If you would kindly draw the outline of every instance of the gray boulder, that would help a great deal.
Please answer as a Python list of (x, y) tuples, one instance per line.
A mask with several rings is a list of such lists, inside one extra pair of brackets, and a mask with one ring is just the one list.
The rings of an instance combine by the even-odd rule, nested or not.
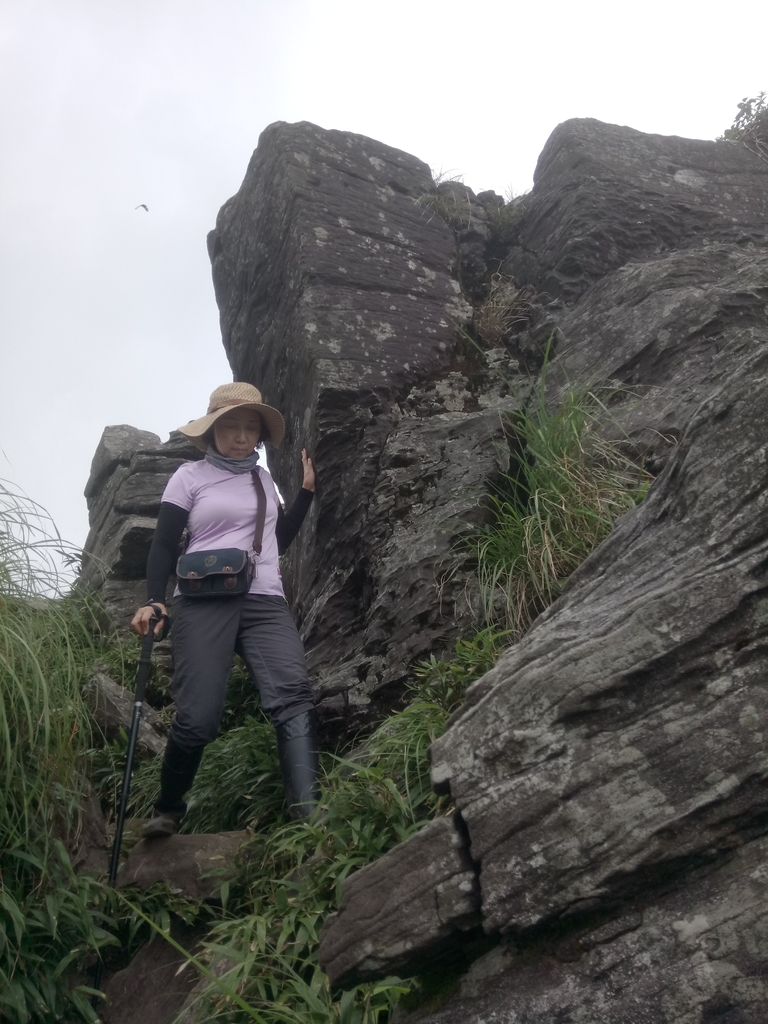
[[(329, 916), (323, 927), (320, 964), (333, 984), (349, 986), (386, 974), (397, 974), (404, 968), (412, 974), (415, 964), (424, 968), (434, 963), (445, 946), (452, 949), (464, 933), (471, 932), (480, 924), (478, 880), (462, 834), (454, 818), (450, 816), (434, 820), (410, 842), (401, 845), (377, 861), (357, 871), (349, 879), (337, 914)], [(429, 866), (427, 871), (422, 870), (426, 860)]]
[(545, 1021), (566, 1024), (667, 1024), (674, 1022), (761, 1024), (768, 1018), (768, 987), (765, 980), (765, 966), (768, 961), (768, 892), (765, 865), (768, 841), (762, 839), (746, 845), (716, 871), (694, 873), (685, 887), (662, 895), (657, 901), (637, 901), (596, 928), (560, 928), (559, 933), (527, 942), (505, 943), (476, 961), (462, 978), (457, 990), (438, 1011), (395, 1012), (394, 1024), (540, 1024)]
[(608, 428), (614, 436), (625, 437), (631, 451), (657, 473), (682, 434), (696, 408), (726, 379), (737, 365), (764, 344), (766, 325), (765, 287), (768, 276), (768, 251), (708, 242), (646, 261), (629, 263), (588, 290), (574, 308), (560, 316), (558, 354), (547, 375), (552, 401), (558, 401), (569, 386), (593, 387), (610, 408)]
[(768, 709), (761, 682), (768, 667), (768, 639), (763, 617), (768, 529), (764, 460), (768, 431), (764, 415), (768, 361), (765, 348), (733, 369), (725, 385), (700, 407), (643, 505), (622, 519), (612, 534), (573, 575), (566, 593), (469, 693), (467, 703), (448, 732), (432, 746), (433, 784), (450, 791), (470, 833), (472, 857), (480, 863), (484, 923), (487, 931), (517, 931), (582, 910), (611, 905), (660, 878), (718, 856), (759, 832), (768, 809), (764, 787), (768, 765), (761, 724)]
[[(768, 711), (761, 684), (768, 668), (765, 607), (768, 542), (766, 490), (768, 331), (765, 186), (768, 167), (738, 147), (662, 139), (591, 122), (571, 122), (557, 129), (544, 153), (519, 231), (525, 244), (511, 254), (507, 268), (566, 299), (550, 307), (520, 342), (521, 354), (539, 354), (553, 336), (547, 378), (549, 401), (556, 404), (569, 387), (597, 388), (609, 405), (606, 429), (625, 433), (628, 449), (661, 473), (644, 504), (621, 520), (611, 535), (573, 575), (564, 594), (469, 693), (467, 703), (431, 749), (434, 786), (455, 800), (478, 876), (484, 930), (503, 944), (468, 973), (462, 991), (434, 1021), (634, 1021), (763, 1020), (768, 989), (760, 979), (768, 964), (760, 938), (766, 896), (743, 871), (759, 857), (768, 816), (763, 725)], [(678, 163), (708, 168), (711, 185), (667, 238), (669, 191), (646, 197), (640, 232), (625, 227), (642, 184), (657, 174), (659, 153), (674, 154)], [(408, 964), (377, 940), (376, 929), (357, 925), (358, 955), (379, 963), (379, 975), (417, 970), (430, 941), (411, 946)], [(697, 918), (699, 898), (714, 907), (728, 897), (744, 937), (737, 945), (729, 923), (715, 936), (706, 928), (705, 948), (677, 940)], [(323, 940), (383, 911), (374, 890), (356, 892), (349, 878), (340, 911)], [(393, 854), (426, 884), (442, 854), (412, 840)], [(681, 188), (700, 188), (692, 176), (676, 175)], [(593, 936), (573, 946), (564, 935)], [(717, 881), (696, 887), (708, 870)]]
[[(140, 949), (126, 968), (112, 975), (104, 987), (106, 1003), (99, 1011), (101, 1020), (107, 1024), (173, 1024), (201, 978), (198, 971), (178, 949), (156, 933), (151, 940)], [(174, 918), (170, 933), (173, 940), (194, 955), (200, 951), (201, 931)]]
[(127, 628), (137, 608), (146, 598), (145, 578), (147, 560), (163, 490), (173, 472), (185, 461), (202, 458), (202, 453), (177, 432), (163, 445), (155, 434), (123, 425), (106, 428), (95, 454), (85, 492), (89, 513), (90, 531), (85, 545), (80, 585), (100, 597), (108, 625)]
[(136, 844), (120, 867), (116, 883), (117, 888), (135, 887), (145, 891), (160, 882), (167, 882), (173, 891), (190, 899), (216, 899), (223, 882), (233, 877), (235, 858), (241, 846), (250, 836), (247, 831), (211, 834), (174, 835), (162, 839), (142, 840)]

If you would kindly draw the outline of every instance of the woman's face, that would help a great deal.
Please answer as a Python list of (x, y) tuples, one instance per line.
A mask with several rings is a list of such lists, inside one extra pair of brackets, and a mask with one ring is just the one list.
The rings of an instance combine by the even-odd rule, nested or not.
[(220, 417), (214, 425), (214, 433), (215, 445), (221, 455), (228, 458), (239, 459), (248, 457), (253, 451), (260, 439), (262, 422), (260, 414), (254, 410), (244, 407), (231, 410)]

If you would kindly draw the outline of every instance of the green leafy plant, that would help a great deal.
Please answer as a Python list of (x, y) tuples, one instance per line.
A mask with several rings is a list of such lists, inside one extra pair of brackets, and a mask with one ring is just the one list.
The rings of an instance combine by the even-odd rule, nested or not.
[(419, 196), (416, 201), (417, 205), (430, 213), (430, 220), (435, 214), (443, 219), (455, 232), (468, 228), (472, 222), (472, 207), (468, 190), (462, 188), (463, 178), (459, 176), (451, 177), (438, 176), (435, 180), (435, 187), (430, 191)]
[(738, 112), (731, 126), (716, 140), (741, 143), (764, 159), (768, 158), (768, 106), (766, 102), (766, 94), (764, 90), (754, 97), (745, 97), (737, 104)]
[(416, 667), (415, 674), (420, 683), (419, 692), (451, 714), (463, 703), (467, 687), (482, 675), (493, 667), (504, 649), (511, 641), (511, 631), (486, 627), (470, 638), (457, 641), (453, 655), (449, 658), (438, 659), (433, 655)]
[(498, 203), (488, 203), (485, 208), (492, 240), (496, 244), (507, 247), (513, 243), (518, 232), (519, 227), (526, 208), (526, 202), (525, 195), (517, 195), (510, 189), (506, 191), (505, 199), (499, 198)]

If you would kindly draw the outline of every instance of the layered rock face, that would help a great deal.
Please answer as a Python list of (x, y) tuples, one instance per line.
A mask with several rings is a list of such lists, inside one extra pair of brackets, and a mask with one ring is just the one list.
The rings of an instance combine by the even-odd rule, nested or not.
[[(546, 146), (507, 267), (561, 297), (521, 342), (521, 353), (535, 359), (544, 329), (556, 342), (548, 377), (553, 402), (565, 387), (609, 385), (609, 416), (660, 472), (644, 504), (625, 518), (573, 576), (565, 593), (470, 692), (467, 702), (432, 750), (433, 785), (452, 795), (478, 885), (477, 913), (500, 948), (478, 960), (440, 1012), (412, 1016), (431, 1021), (647, 1022), (768, 1019), (766, 900), (761, 862), (768, 823), (765, 680), (768, 676), (768, 469), (768, 254), (766, 250), (768, 166), (737, 146), (654, 137), (589, 121), (561, 124)], [(358, 895), (350, 878), (339, 915), (327, 923), (320, 957), (339, 984), (420, 968), (426, 957), (450, 947), (444, 922), (422, 913), (408, 954), (391, 954), (368, 925), (381, 911), (372, 896), (400, 859), (420, 881), (421, 905), (435, 903), (448, 848), (444, 842), (416, 846), (418, 837), (371, 867)], [(453, 949), (466, 941), (455, 926)]]

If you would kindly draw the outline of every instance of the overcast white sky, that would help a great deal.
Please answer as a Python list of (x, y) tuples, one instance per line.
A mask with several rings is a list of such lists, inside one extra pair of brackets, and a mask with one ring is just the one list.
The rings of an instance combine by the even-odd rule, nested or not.
[(626, 4), (596, 0), (518, 4), (496, 0), (388, 0), (0, 0), (0, 473), (49, 509), (65, 538), (82, 545), (88, 528), (83, 491), (94, 451), (105, 424), (126, 423), (161, 434), (204, 412), (211, 389), (232, 378), (221, 345), (205, 240), (222, 203), (238, 189), (261, 129), (275, 120), (309, 120), (324, 127), (359, 132), (415, 154), (438, 170), (461, 174), (474, 190), (529, 189), (538, 153), (555, 125), (572, 116), (589, 116), (651, 132), (712, 139), (732, 122), (738, 100), (768, 88), (768, 3), (746, 0), (733, 7), (675, 0)]

